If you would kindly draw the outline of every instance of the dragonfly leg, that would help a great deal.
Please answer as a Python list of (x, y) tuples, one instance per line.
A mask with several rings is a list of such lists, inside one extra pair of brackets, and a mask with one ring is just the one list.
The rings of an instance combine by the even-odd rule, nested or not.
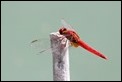
[(71, 42), (70, 41), (71, 46), (78, 47), (79, 45), (77, 43)]

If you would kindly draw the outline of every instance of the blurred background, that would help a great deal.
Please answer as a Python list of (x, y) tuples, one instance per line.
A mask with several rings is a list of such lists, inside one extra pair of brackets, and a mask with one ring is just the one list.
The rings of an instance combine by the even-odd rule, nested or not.
[(95, 56), (88, 52), (82, 48), (71, 48), (69, 49), (70, 55), (70, 75), (71, 81), (120, 81), (121, 79), (121, 23), (121, 2), (119, 1), (108, 1), (110, 2), (104, 1), (100, 2), (92, 1), (93, 2), (87, 1), (88, 2), (82, 1), (50, 1), (45, 1), (47, 2), (42, 1), (38, 2), (39, 1), (23, 1), (10, 1), (12, 2), (6, 1), (2, 1), (1, 4), (1, 80), (4, 81), (12, 80), (15, 81), (28, 81), (26, 80), (33, 81), (53, 81), (52, 60), (52, 54), (50, 53), (45, 52), (39, 55), (35, 55), (39, 52), (37, 52), (30, 46), (30, 42), (36, 39), (44, 38), (48, 38), (50, 33), (53, 32), (57, 32), (61, 26), (61, 21), (60, 23), (61, 18), (64, 18), (68, 23), (72, 25), (81, 38), (82, 39), (96, 49), (100, 51), (105, 54), (108, 58), (108, 60), (105, 60)]

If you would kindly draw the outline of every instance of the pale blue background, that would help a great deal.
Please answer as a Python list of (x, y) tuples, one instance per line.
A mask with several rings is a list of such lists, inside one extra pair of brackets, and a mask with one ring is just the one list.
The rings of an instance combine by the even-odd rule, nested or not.
[(60, 20), (62, 18), (63, 18), (74, 27), (82, 39), (98, 50), (105, 54), (109, 59), (107, 61), (92, 55), (83, 49), (81, 48), (71, 48), (70, 51), (70, 70), (71, 80), (82, 81), (90, 81), (97, 80), (101, 81), (110, 80), (112, 81), (117, 80), (121, 80), (121, 30), (121, 3), (120, 1), (104, 2), (105, 1), (99, 2), (91, 1), (83, 2), (85, 1), (78, 2), (72, 1), (74, 2), (53, 2), (55, 1), (49, 2), (39, 2), (35, 1), (31, 2), (17, 2), (11, 1), (13, 2), (8, 2), (2, 1), (1, 4), (1, 80), (16, 80), (20, 81), (24, 80), (37, 81), (52, 81), (53, 79), (52, 64), (52, 55), (50, 54), (43, 53), (40, 55), (36, 55), (36, 54), (35, 50), (30, 47), (29, 44), (32, 40), (40, 38), (48, 37), (51, 32), (57, 32), (61, 25)]

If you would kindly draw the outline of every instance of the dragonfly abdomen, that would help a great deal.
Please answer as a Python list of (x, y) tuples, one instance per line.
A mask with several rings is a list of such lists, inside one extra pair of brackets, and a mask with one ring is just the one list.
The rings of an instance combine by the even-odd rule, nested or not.
[(78, 42), (80, 46), (87, 50), (88, 51), (102, 58), (107, 59), (107, 57), (106, 57), (101, 53), (90, 46), (83, 41), (82, 40), (78, 40), (80, 41)]

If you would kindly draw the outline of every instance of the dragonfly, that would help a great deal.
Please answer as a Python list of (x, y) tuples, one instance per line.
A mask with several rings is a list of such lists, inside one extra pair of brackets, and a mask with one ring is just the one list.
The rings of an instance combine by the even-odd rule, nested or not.
[[(81, 39), (77, 32), (73, 29), (74, 28), (63, 19), (61, 19), (62, 26), (59, 30), (58, 33), (59, 31), (60, 35), (63, 35), (66, 39), (67, 37), (67, 39), (72, 47), (78, 48), (79, 47), (84, 48), (84, 49), (92, 54), (102, 58), (106, 60), (108, 59), (104, 54), (92, 47), (87, 43)], [(49, 48), (47, 49), (45, 49), (40, 52), (41, 53), (48, 50), (49, 49), (51, 49)], [(37, 42), (40, 40), (35, 40), (30, 43), (33, 43)]]

